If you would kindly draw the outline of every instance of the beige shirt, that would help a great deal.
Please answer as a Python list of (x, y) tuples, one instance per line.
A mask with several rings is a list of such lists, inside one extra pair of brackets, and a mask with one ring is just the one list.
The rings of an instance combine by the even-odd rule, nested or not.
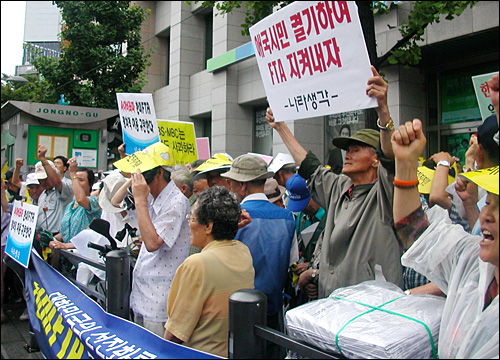
[(184, 342), (184, 345), (195, 349), (224, 357), (228, 356), (229, 299), (229, 297), (235, 291), (254, 288), (254, 269), (251, 255), (247, 246), (236, 240), (213, 240), (200, 253), (189, 256), (177, 270), (171, 286), (168, 301), (168, 320), (165, 325), (165, 329)]

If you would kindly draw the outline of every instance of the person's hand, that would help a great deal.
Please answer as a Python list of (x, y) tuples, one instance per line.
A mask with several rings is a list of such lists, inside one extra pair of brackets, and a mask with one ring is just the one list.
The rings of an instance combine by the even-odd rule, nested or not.
[(371, 68), (373, 76), (369, 78), (367, 83), (366, 94), (369, 96), (374, 96), (377, 100), (378, 108), (377, 106), (376, 110), (380, 118), (384, 116), (389, 116), (389, 110), (387, 102), (388, 85), (386, 81), (379, 74), (374, 66), (372, 64)]
[(499, 121), (499, 74), (496, 74), (487, 82), (488, 84), (490, 95), (490, 99), (493, 106), (494, 107), (497, 119), (497, 124)]
[(24, 160), (20, 158), (17, 158), (15, 162), (15, 167), (19, 169), (24, 165)]
[(55, 240), (49, 242), (49, 248), (54, 249), (67, 249), (72, 248), (72, 247), (70, 243), (65, 243)]
[(302, 272), (299, 277), (298, 284), (301, 291), (303, 293), (307, 295), (312, 299), (318, 298), (317, 297), (317, 285), (312, 282), (312, 276), (311, 276), (314, 270), (313, 269), (309, 269)]
[(1, 180), (1, 190), (5, 192), (8, 188), (8, 186), (6, 182), (5, 182), (3, 178)]
[(139, 169), (137, 169), (136, 172), (131, 174), (132, 192), (133, 197), (136, 204), (142, 200), (145, 201), (150, 192), (149, 186), (148, 185), (144, 177), (141, 173)]
[(41, 161), (46, 159), (46, 154), (48, 150), (44, 145), (38, 145), (37, 152), (37, 158)]
[(244, 227), (252, 222), (252, 219), (247, 210), (243, 209), (241, 211), (240, 220), (238, 223), (238, 229), (240, 229)]
[(424, 133), (423, 135), (422, 122), (418, 119), (414, 119), (413, 121), (409, 121), (402, 125), (393, 133), (391, 138), (392, 146), (396, 161), (397, 160), (403, 162), (418, 162), (418, 158), (422, 153), (426, 144), (426, 139)]
[(299, 275), (301, 274), (308, 269), (309, 263), (309, 262), (298, 263), (297, 265), (294, 271), (295, 271), (296, 274)]
[(69, 167), (69, 171), (70, 175), (72, 175), (76, 174), (77, 168), (78, 168), (78, 164), (75, 158), (70, 158), (68, 161)]
[(455, 162), (455, 157), (452, 156), (447, 152), (442, 151), (442, 152), (437, 153), (432, 155), (430, 158), (432, 160), (437, 164), (438, 162), (443, 160), (448, 161), (452, 166)]
[(125, 143), (123, 143), (117, 147), (120, 158), (123, 158), (127, 156), (125, 152)]
[(478, 148), (478, 141), (477, 136), (476, 134), (472, 134), (470, 138), (469, 144), (469, 148), (467, 150), (465, 154), (465, 167), (467, 171), (471, 170), (474, 166), (474, 161), (475, 163), (476, 159)]
[(474, 206), (478, 201), (478, 189), (477, 185), (458, 175), (455, 182), (455, 189), (458, 196), (462, 201), (465, 206), (469, 205)]
[(271, 128), (276, 129), (276, 128), (277, 122), (276, 124), (275, 119), (272, 111), (270, 107), (268, 107), (266, 111), (266, 119), (268, 123)]

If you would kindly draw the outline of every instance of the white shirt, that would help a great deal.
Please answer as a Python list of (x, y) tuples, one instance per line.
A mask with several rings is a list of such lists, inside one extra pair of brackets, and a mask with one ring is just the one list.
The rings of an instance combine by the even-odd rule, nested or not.
[(447, 296), (441, 321), (438, 352), (439, 358), (499, 358), (499, 296), (495, 297), (488, 307), (483, 311), (485, 293), (494, 275), (494, 266), (479, 259), (479, 254), (481, 237), (472, 235), (464, 231), (460, 225), (452, 225), (447, 211), (438, 206), (434, 206), (426, 212), (431, 224), (411, 247), (406, 252), (401, 259), (402, 264), (413, 268), (418, 272), (426, 276), (438, 286)]
[(189, 201), (171, 180), (168, 185), (164, 188), (156, 199), (149, 203), (149, 214), (157, 233), (165, 241), (157, 251), (149, 252), (142, 244), (133, 273), (132, 288), (130, 299), (130, 305), (136, 315), (141, 315), (145, 320), (153, 322), (167, 322), (167, 300), (172, 280), (178, 267), (189, 256), (190, 238), (190, 232), (186, 216), (190, 211)]

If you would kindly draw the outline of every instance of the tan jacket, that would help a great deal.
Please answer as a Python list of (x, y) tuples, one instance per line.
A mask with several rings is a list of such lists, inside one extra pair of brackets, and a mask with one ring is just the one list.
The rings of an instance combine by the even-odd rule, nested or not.
[(299, 174), (308, 181), (312, 197), (319, 205), (325, 209), (327, 218), (320, 257), (319, 286), (319, 298), (327, 297), (332, 291), (338, 288), (357, 284), (364, 281), (375, 279), (375, 265), (380, 265), (385, 279), (403, 288), (403, 270), (400, 260), (402, 253), (401, 249), (392, 227), (393, 182), (394, 172), (386, 167), (394, 169), (394, 163), (379, 156), (382, 165), (378, 167), (378, 181), (372, 184), (364, 185), (359, 185), (353, 188), (353, 198), (349, 198), (346, 193), (352, 183), (351, 179), (344, 175), (338, 175), (322, 166), (313, 153), (309, 152), (300, 167)]

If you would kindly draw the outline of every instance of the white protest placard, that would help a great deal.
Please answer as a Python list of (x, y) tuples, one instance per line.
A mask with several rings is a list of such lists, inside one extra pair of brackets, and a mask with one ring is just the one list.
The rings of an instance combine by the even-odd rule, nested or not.
[(26, 268), (28, 267), (31, 251), (33, 238), (34, 238), (36, 228), (38, 213), (38, 206), (15, 200), (13, 204), (14, 204), (11, 215), (11, 219), (5, 252), (5, 254), (11, 257), (15, 261)]
[(249, 29), (265, 91), (276, 121), (301, 119), (375, 107), (377, 106), (376, 99), (366, 95), (367, 80), (373, 76), (355, 1), (297, 1), (260, 21)]
[(160, 120), (157, 121), (160, 135), (160, 141), (171, 149), (172, 149), (176, 165), (177, 164), (186, 164), (194, 161), (198, 159), (197, 145), (194, 124), (191, 122)]
[(159, 141), (159, 136), (155, 110), (153, 101), (152, 94), (132, 93), (116, 93), (120, 120), (122, 131), (122, 137), (125, 144), (125, 153), (130, 154), (142, 150), (148, 146)]
[(491, 103), (489, 87), (487, 83), (493, 75), (498, 74), (499, 71), (475, 76), (472, 76), (472, 80), (475, 92), (481, 115), (483, 121), (488, 117), (496, 113), (495, 112), (492, 103)]

